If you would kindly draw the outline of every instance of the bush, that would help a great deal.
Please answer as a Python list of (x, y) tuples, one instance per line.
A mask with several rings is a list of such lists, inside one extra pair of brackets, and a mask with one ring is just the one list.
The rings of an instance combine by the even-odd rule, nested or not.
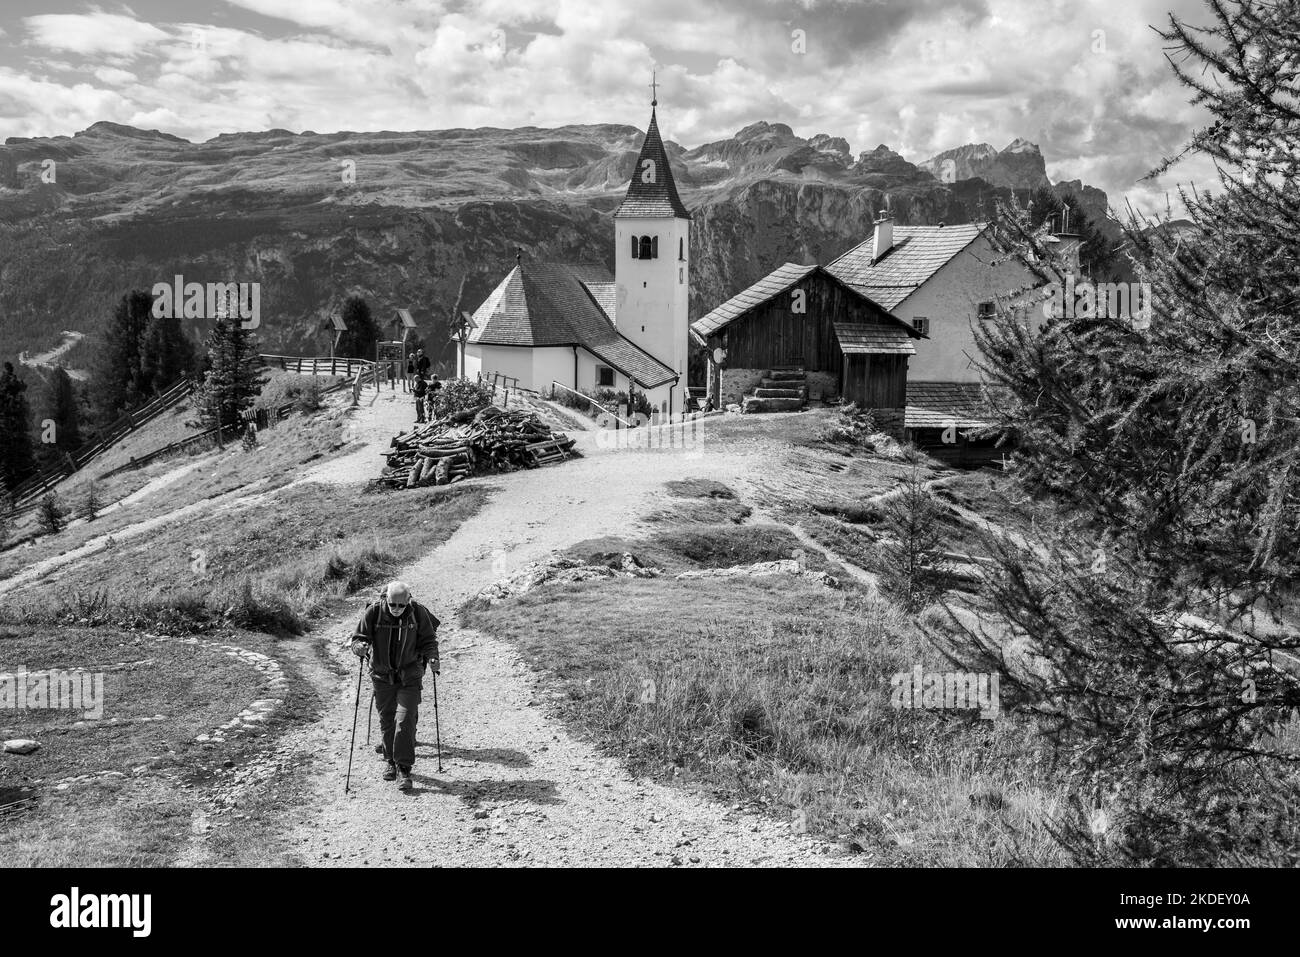
[(493, 396), (491, 387), (482, 385), (467, 379), (454, 379), (445, 382), (426, 402), (431, 419), (435, 420), (458, 413), (476, 411), (491, 404)]
[(839, 409), (836, 420), (825, 427), (820, 437), (822, 441), (870, 446), (867, 437), (878, 431), (873, 410), (860, 408), (856, 403), (849, 403)]
[(314, 381), (304, 386), (294, 397), (297, 410), (305, 414), (319, 411), (323, 404), (320, 385)]

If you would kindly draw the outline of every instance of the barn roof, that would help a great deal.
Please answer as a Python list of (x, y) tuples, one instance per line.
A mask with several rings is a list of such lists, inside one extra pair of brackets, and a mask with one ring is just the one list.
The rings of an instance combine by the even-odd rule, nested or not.
[[(625, 199), (614, 214), (616, 218), (678, 218), (689, 219), (690, 215), (679, 198), (667, 154), (658, 128), (655, 110), (652, 108), (651, 120), (636, 163)], [(643, 174), (648, 168), (654, 172), (652, 182), (643, 182)], [(653, 166), (647, 167), (646, 160), (652, 161)]]
[(893, 244), (879, 261), (875, 260), (874, 235), (846, 252), (826, 267), (828, 271), (856, 290), (890, 310), (895, 308), (970, 244), (985, 230), (987, 224), (965, 224), (952, 226), (893, 226)]
[(580, 346), (627, 376), (643, 388), (650, 389), (678, 379), (677, 373), (619, 333), (601, 301), (612, 301), (613, 276), (602, 266), (533, 263), (517, 265), (472, 314), (475, 325), (468, 338), (468, 343), (529, 347)]
[(900, 326), (862, 323), (833, 323), (833, 328), (841, 349), (846, 354), (901, 354), (914, 355), (916, 351), (906, 330)]
[(984, 386), (980, 383), (967, 383), (924, 381), (908, 381), (907, 386), (907, 404), (905, 412), (905, 428), (945, 428), (950, 425), (960, 428), (977, 428), (990, 426), (992, 418), (985, 399)]
[(822, 273), (869, 302), (878, 309), (882, 317), (894, 323), (907, 337), (922, 338), (922, 334), (889, 313), (871, 298), (841, 280), (821, 266), (786, 263), (691, 324), (691, 330), (697, 341), (703, 343), (708, 336), (713, 335), (744, 314), (784, 293), (808, 276), (816, 272)]

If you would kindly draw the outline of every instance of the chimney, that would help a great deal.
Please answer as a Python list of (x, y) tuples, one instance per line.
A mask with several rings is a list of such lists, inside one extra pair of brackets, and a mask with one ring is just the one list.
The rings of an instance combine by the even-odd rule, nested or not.
[(873, 262), (878, 261), (892, 248), (893, 242), (892, 230), (893, 226), (892, 218), (887, 211), (881, 211), (874, 224)]

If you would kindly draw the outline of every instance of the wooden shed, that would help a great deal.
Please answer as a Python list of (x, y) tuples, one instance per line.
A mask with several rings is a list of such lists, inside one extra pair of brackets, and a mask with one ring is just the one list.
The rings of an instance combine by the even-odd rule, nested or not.
[(924, 335), (820, 266), (787, 263), (692, 324), (692, 336), (707, 349), (709, 361), (709, 395), (716, 408), (738, 402), (773, 370), (802, 370), (811, 399), (838, 396), (872, 409), (897, 411), (900, 416), (907, 403), (907, 358), (916, 353), (912, 341)]

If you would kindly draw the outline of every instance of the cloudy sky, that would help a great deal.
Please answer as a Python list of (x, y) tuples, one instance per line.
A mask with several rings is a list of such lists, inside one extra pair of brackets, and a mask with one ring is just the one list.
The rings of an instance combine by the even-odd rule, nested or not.
[(1203, 182), (1209, 170), (1193, 164), (1156, 185), (1136, 182), (1202, 120), (1174, 79), (1150, 24), (1164, 24), (1170, 11), (1199, 23), (1209, 18), (1201, 0), (542, 0), (137, 0), (128, 4), (5, 0), (0, 7), (0, 136), (69, 135), (101, 119), (168, 132), (197, 141), (225, 132), (281, 127), (295, 131), (398, 130), (607, 122), (645, 126), (652, 68), (660, 73), (661, 126), (667, 136), (688, 147), (724, 137), (757, 120), (786, 123), (802, 136), (822, 132), (845, 137), (856, 154), (883, 142), (914, 162), (963, 143), (988, 142), (1001, 149), (1018, 135), (1041, 145), (1053, 180), (1080, 178), (1148, 209), (1163, 208), (1165, 190), (1188, 180)]

